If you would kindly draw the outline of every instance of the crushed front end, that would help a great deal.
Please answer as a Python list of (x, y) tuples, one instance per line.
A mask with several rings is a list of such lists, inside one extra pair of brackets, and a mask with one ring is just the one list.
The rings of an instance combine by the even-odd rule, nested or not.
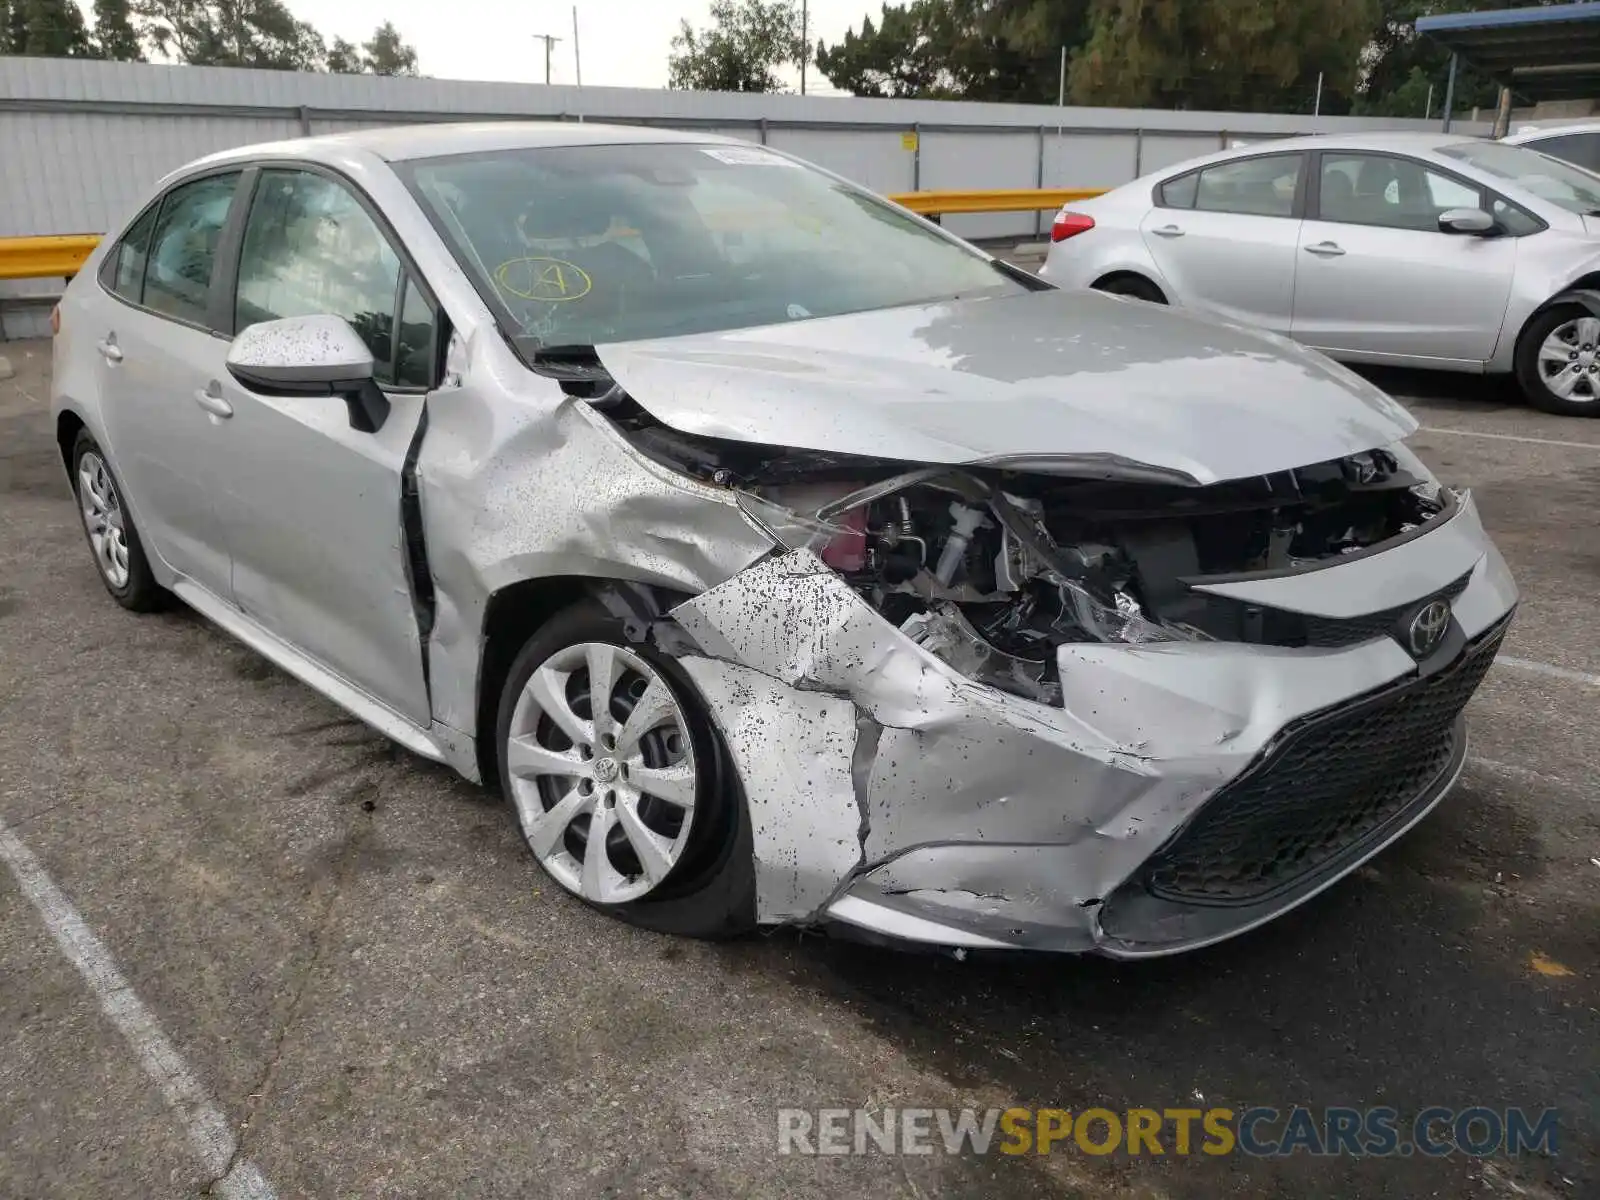
[(1096, 951), (1125, 958), (1175, 952), (1238, 934), (1308, 899), (1401, 835), (1447, 792), (1466, 755), (1462, 710), (1490, 665), (1515, 603), (1515, 589), (1468, 496), (1441, 489), (1399, 445), (1270, 476), (1200, 486), (1128, 464), (1064, 460), (915, 468), (791, 453), (760, 460), (741, 453), (695, 465), (740, 492), (741, 505), (780, 550), (672, 611), (699, 648), (683, 662), (708, 699), (744, 783), (752, 818), (761, 921), (839, 924), (870, 934), (947, 946)]

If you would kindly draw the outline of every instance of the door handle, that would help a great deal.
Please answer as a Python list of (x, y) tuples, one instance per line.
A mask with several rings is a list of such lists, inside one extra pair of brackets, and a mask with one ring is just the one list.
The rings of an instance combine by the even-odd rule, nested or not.
[(1184, 235), (1184, 230), (1175, 225), (1170, 224), (1163, 227), (1159, 227), (1152, 230), (1155, 235), (1167, 238), (1176, 238)]
[(107, 362), (115, 364), (123, 361), (123, 353), (117, 345), (114, 335), (108, 335), (107, 338), (97, 343), (97, 350)]
[(1345, 255), (1346, 251), (1338, 245), (1330, 241), (1326, 241), (1304, 247), (1307, 252), (1322, 257), (1333, 257)]
[(234, 411), (230, 403), (221, 395), (220, 384), (216, 381), (211, 381), (205, 389), (195, 390), (194, 397), (199, 406), (212, 416), (218, 418), (230, 418)]

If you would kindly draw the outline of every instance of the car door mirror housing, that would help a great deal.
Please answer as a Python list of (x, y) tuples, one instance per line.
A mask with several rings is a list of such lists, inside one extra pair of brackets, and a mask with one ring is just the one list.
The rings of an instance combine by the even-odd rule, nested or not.
[(1484, 236), (1493, 233), (1496, 227), (1495, 219), (1487, 212), (1480, 209), (1463, 209), (1449, 209), (1439, 215), (1438, 221), (1441, 231), (1452, 234)]
[(238, 383), (250, 391), (269, 396), (338, 396), (347, 400), (352, 428), (374, 433), (388, 416), (389, 404), (374, 380), (374, 362), (371, 352), (347, 320), (335, 315), (310, 315), (261, 322), (245, 328), (233, 340), (226, 359), (227, 370)]

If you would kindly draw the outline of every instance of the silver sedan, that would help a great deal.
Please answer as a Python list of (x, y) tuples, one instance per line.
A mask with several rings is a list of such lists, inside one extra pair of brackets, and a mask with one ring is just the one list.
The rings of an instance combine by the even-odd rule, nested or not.
[(702, 136), (580, 124), (381, 130), (237, 150), (194, 163), (164, 181), (69, 286), (59, 309), (52, 397), (61, 451), (100, 578), (117, 603), (142, 612), (177, 598), (414, 752), (498, 787), (548, 878), (595, 908), (659, 929), (712, 937), (787, 922), (945, 946), (1164, 954), (1233, 936), (1302, 903), (1391, 843), (1445, 797), (1464, 761), (1463, 711), (1503, 638), (1517, 593), (1468, 496), (1441, 486), (1403, 443), (1416, 424), (1393, 400), (1322, 357), (1213, 318), (1052, 288), (838, 178), (766, 148)]
[(1058, 213), (1044, 275), (1063, 287), (1090, 287), (1170, 304), (1202, 308), (1282, 334), (1346, 362), (1514, 375), (1528, 402), (1553, 413), (1600, 416), (1600, 177), (1528, 148), (1449, 135), (1374, 134), (1284, 140), (1216, 154), (1158, 172)]

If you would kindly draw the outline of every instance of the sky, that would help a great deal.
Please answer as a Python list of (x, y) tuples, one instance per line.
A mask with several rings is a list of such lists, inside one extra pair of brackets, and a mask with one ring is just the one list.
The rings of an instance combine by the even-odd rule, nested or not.
[[(544, 44), (533, 35), (549, 33), (563, 39), (551, 51), (551, 82), (573, 83), (572, 0), (358, 0), (286, 0), (290, 10), (311, 23), (331, 42), (336, 35), (361, 44), (384, 19), (392, 21), (405, 39), (418, 50), (420, 73), (439, 78), (536, 82), (544, 81)], [(669, 45), (683, 18), (699, 29), (708, 25), (707, 0), (578, 0), (579, 34), (584, 85), (662, 88), (666, 83)], [(883, 0), (809, 0), (810, 41), (834, 42), (868, 15), (877, 16)], [(812, 67), (807, 91), (834, 92)]]

